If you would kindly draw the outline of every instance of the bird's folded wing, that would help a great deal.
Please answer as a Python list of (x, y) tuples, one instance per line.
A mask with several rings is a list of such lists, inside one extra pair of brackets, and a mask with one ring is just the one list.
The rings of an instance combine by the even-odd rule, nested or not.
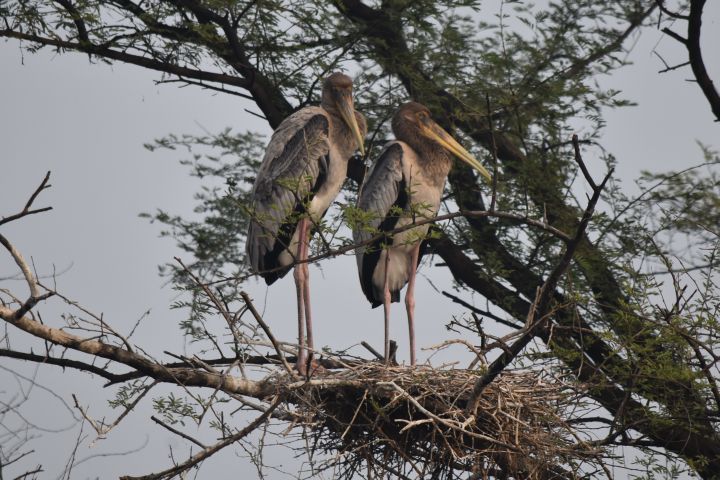
[(252, 219), (247, 238), (247, 251), (251, 264), (256, 271), (265, 270), (264, 259), (265, 254), (275, 249), (283, 225), (292, 220), (293, 213), (303, 211), (303, 204), (313, 192), (322, 176), (326, 175), (327, 167), (326, 156), (329, 152), (328, 133), (329, 124), (326, 115), (322, 109), (315, 107), (308, 107), (297, 112), (284, 120), (272, 136), (253, 188), (253, 203), (251, 209)]
[[(399, 142), (392, 142), (383, 151), (377, 160), (362, 187), (357, 206), (362, 213), (353, 228), (353, 238), (355, 243), (364, 243), (381, 233), (393, 230), (398, 221), (401, 213), (407, 206), (408, 199), (406, 185), (406, 180), (403, 175), (403, 148)], [(371, 243), (360, 247), (356, 249), (356, 257), (362, 286), (366, 295), (373, 302), (371, 282), (372, 272), (379, 259), (383, 243), (388, 243), (388, 238), (379, 237)]]

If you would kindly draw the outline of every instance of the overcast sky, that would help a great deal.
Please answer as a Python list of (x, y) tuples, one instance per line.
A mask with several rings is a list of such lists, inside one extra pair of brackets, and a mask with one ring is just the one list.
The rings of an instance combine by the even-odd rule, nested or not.
[[(35, 266), (40, 275), (63, 270), (57, 281), (59, 291), (97, 312), (118, 329), (127, 332), (142, 314), (151, 311), (134, 340), (163, 360), (162, 350), (184, 351), (185, 346), (177, 325), (183, 315), (168, 308), (176, 295), (157, 274), (157, 266), (181, 254), (170, 239), (158, 238), (159, 229), (137, 215), (157, 208), (190, 216), (199, 185), (178, 162), (184, 152), (149, 152), (141, 145), (169, 133), (217, 132), (226, 127), (270, 133), (267, 126), (242, 111), (248, 105), (236, 98), (196, 89), (154, 85), (157, 73), (126, 65), (89, 64), (86, 56), (76, 54), (56, 55), (48, 51), (22, 55), (16, 42), (0, 43), (1, 87), (0, 96), (0, 217), (20, 210), (47, 170), (52, 170), (52, 188), (41, 195), (36, 206), (53, 205), (53, 211), (3, 227), (3, 232)], [(698, 87), (689, 81), (688, 69), (657, 75), (662, 65), (651, 52), (656, 47), (671, 64), (686, 60), (683, 52), (659, 32), (648, 30), (635, 46), (631, 58), (635, 63), (610, 78), (597, 79), (603, 86), (617, 88), (640, 106), (608, 113), (603, 145), (618, 157), (617, 175), (630, 190), (640, 170), (677, 170), (702, 161), (696, 140), (719, 148), (718, 128)], [(382, 311), (371, 309), (359, 290), (354, 259), (347, 257), (323, 263), (322, 270), (311, 267), (313, 308), (317, 343), (338, 349), (366, 340), (380, 348), (382, 341)], [(77, 456), (81, 459), (98, 453), (127, 451), (147, 444), (143, 453), (117, 458), (97, 458), (79, 465), (71, 478), (111, 478), (123, 474), (149, 473), (169, 466), (168, 444), (182, 455), (187, 447), (149, 421), (149, 402), (106, 440), (89, 447), (92, 436), (80, 446)], [(72, 392), (98, 416), (113, 416), (104, 402), (114, 394), (101, 388), (103, 380), (47, 367), (39, 369), (36, 379), (70, 404)], [(417, 289), (418, 346), (430, 346), (446, 335), (444, 323), (464, 311), (434, 291), (428, 280), (420, 276)], [(294, 291), (291, 275), (269, 288), (251, 281), (247, 289), (265, 309), (265, 317), (280, 338), (292, 340), (296, 334)], [(37, 456), (25, 464), (42, 463), (48, 473), (41, 478), (53, 478), (63, 467), (79, 428), (60, 433), (49, 433), (32, 444)], [(22, 410), (31, 421), (48, 430), (70, 426), (73, 417), (49, 394), (37, 390)], [(720, 80), (720, 58), (717, 53), (720, 4), (711, 1), (707, 8), (703, 39), (710, 73)], [(253, 472), (245, 461), (228, 454), (203, 466), (201, 478), (236, 478), (240, 472)], [(403, 304), (395, 304), (391, 337), (400, 340), (400, 359), (407, 359), (407, 330)], [(445, 290), (451, 282), (446, 270), (425, 265), (420, 272)], [(11, 376), (0, 369), (0, 400), (7, 401), (17, 390)], [(41, 308), (47, 323), (64, 310), (57, 300)], [(0, 365), (32, 376), (34, 369), (3, 358)], [(0, 255), (0, 279), (15, 272), (10, 259)], [(4, 281), (0, 287), (25, 292), (22, 282)], [(604, 165), (588, 154), (594, 172), (600, 174)], [(422, 362), (427, 352), (418, 352)]]

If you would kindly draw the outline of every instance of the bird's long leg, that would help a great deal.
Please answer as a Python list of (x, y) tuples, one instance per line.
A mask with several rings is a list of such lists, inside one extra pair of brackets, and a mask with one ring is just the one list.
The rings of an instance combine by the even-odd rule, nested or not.
[(408, 286), (405, 298), (408, 319), (410, 348), (410, 360), (411, 366), (415, 366), (416, 362), (415, 353), (414, 311), (415, 305), (414, 294), (416, 274), (420, 246), (419, 242), (417, 246), (413, 247), (411, 258), (409, 265), (409, 279)]
[(390, 316), (391, 296), (389, 288), (389, 271), (390, 249), (386, 248), (385, 252), (384, 273), (383, 305), (384, 309), (384, 352), (385, 364), (389, 364), (390, 360), (390, 344), (389, 340), (390, 332)]
[(310, 227), (310, 218), (304, 218), (303, 221), (305, 225), (304, 230), (303, 228), (304, 236), (302, 242), (303, 250), (301, 259), (304, 263), (299, 266), (303, 268), (303, 300), (305, 316), (307, 337), (307, 354), (306, 365), (312, 361), (314, 345), (312, 327), (311, 305), (310, 298), (309, 265), (306, 262), (308, 258)]
[[(302, 376), (305, 372), (305, 356), (306, 352), (305, 343), (305, 320), (304, 281), (305, 271), (302, 263), (295, 265), (293, 274), (295, 279), (298, 311), (298, 349), (296, 365), (298, 371)], [(306, 237), (305, 232), (305, 219), (301, 219), (298, 225), (298, 242), (296, 260), (297, 261), (302, 259), (304, 238)]]

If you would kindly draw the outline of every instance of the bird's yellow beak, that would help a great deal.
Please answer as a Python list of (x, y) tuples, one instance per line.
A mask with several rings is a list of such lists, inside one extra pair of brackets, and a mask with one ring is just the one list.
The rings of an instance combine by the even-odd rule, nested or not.
[(421, 130), (422, 134), (438, 143), (444, 148), (479, 172), (489, 182), (493, 181), (491, 175), (482, 165), (478, 160), (465, 149), (449, 134), (430, 118), (426, 117), (421, 123)]
[(363, 156), (365, 155), (364, 138), (356, 119), (351, 93), (348, 92), (347, 94), (343, 94), (337, 104), (342, 118), (351, 130), (357, 144), (358, 149)]

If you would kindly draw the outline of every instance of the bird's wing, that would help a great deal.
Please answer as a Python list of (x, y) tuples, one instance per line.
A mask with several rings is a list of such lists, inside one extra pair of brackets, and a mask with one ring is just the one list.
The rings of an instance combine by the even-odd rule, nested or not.
[(276, 268), (275, 262), (279, 254), (287, 247), (294, 232), (298, 219), (296, 214), (303, 211), (305, 202), (310, 198), (327, 171), (328, 139), (329, 123), (325, 111), (318, 107), (306, 107), (284, 120), (272, 136), (256, 179), (252, 193), (251, 221), (247, 241), (247, 254), (253, 269), (258, 272)]
[[(392, 142), (384, 149), (363, 185), (358, 200), (358, 209), (368, 216), (360, 219), (354, 229), (353, 236), (355, 243), (365, 243), (380, 233), (390, 231), (394, 229), (403, 211), (407, 208), (408, 198), (406, 186), (407, 182), (403, 174), (403, 148), (399, 142)], [(356, 255), (362, 288), (368, 300), (375, 304), (378, 300), (373, 298), (372, 276), (375, 266), (379, 260), (382, 249), (382, 245), (390, 242), (390, 238), (381, 237), (367, 245), (356, 249)]]

